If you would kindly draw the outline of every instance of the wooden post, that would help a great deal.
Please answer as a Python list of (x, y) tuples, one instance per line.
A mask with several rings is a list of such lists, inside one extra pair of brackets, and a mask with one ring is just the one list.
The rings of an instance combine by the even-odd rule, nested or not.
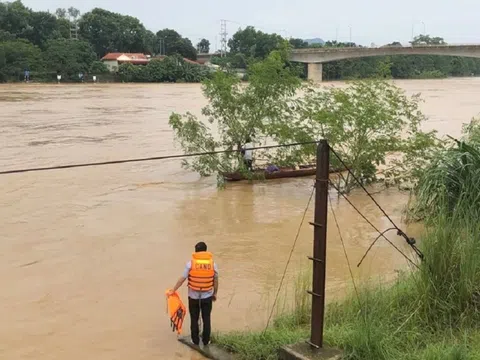
[(314, 234), (313, 257), (308, 258), (313, 261), (313, 274), (312, 291), (308, 291), (312, 296), (311, 331), (311, 337), (308, 343), (313, 347), (318, 349), (323, 347), (323, 328), (324, 318), (325, 296), (326, 264), (326, 249), (327, 227), (328, 199), (329, 161), (330, 149), (327, 140), (321, 140), (317, 147), (317, 151), (315, 193), (315, 203), (314, 222), (310, 224), (314, 226)]

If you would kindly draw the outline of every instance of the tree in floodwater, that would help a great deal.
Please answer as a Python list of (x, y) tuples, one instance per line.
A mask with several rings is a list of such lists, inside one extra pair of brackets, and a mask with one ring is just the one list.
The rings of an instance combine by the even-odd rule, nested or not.
[[(216, 173), (219, 185), (223, 183), (222, 172), (240, 171), (248, 175), (241, 159), (240, 149), (250, 136), (258, 146), (261, 139), (268, 139), (280, 144), (288, 143), (297, 133), (291, 126), (291, 119), (295, 114), (295, 96), (302, 84), (293, 67), (287, 66), (288, 44), (280, 50), (274, 51), (264, 60), (255, 63), (248, 68), (249, 84), (244, 86), (236, 74), (225, 71), (217, 71), (212, 78), (204, 82), (203, 92), (210, 103), (202, 109), (202, 114), (208, 119), (207, 125), (190, 113), (183, 115), (172, 113), (169, 122), (185, 153), (210, 152), (221, 149), (234, 151), (222, 154), (197, 156), (184, 162), (184, 166), (198, 172), (202, 177)], [(291, 164), (303, 161), (308, 151), (289, 151), (284, 148), (269, 152), (269, 157), (278, 164), (287, 163)], [(219, 129), (217, 134), (212, 128)], [(256, 152), (257, 157), (262, 152)]]
[[(432, 157), (437, 145), (435, 132), (423, 132), (420, 127), (425, 118), (419, 109), (420, 98), (418, 94), (408, 98), (402, 90), (391, 83), (380, 79), (353, 82), (345, 88), (327, 87), (316, 88), (310, 83), (302, 84), (296, 75), (294, 68), (288, 66), (287, 49), (273, 52), (265, 60), (255, 63), (248, 68), (249, 85), (242, 87), (238, 78), (222, 71), (217, 72), (213, 78), (205, 83), (204, 92), (210, 103), (201, 112), (219, 129), (219, 140), (209, 127), (190, 114), (183, 116), (173, 113), (170, 118), (170, 124), (186, 153), (209, 152), (220, 149), (239, 150), (249, 136), (255, 135), (259, 139), (270, 139), (279, 144), (316, 141), (325, 138), (350, 168), (356, 178), (367, 184), (377, 180), (377, 167), (386, 164), (388, 155), (396, 155), (384, 173), (396, 183), (415, 180)], [(195, 158), (185, 165), (205, 176), (214, 173), (229, 172), (238, 170), (247, 175), (238, 152), (219, 155), (206, 155)], [(257, 151), (256, 156), (261, 156), (269, 163), (281, 166), (293, 166), (311, 162), (316, 154), (314, 144), (294, 147), (282, 148), (271, 151)], [(343, 191), (348, 192), (358, 184), (348, 173), (340, 183)], [(330, 167), (337, 168), (341, 165), (332, 154)]]
[[(310, 92), (304, 97), (302, 109), (304, 116), (291, 125), (299, 129), (304, 124), (309, 124), (303, 137), (313, 139), (326, 138), (343, 160), (349, 166), (356, 178), (367, 184), (377, 180), (378, 165), (386, 165), (388, 154), (395, 155), (384, 174), (396, 182), (411, 181), (417, 178), (433, 156), (437, 143), (434, 131), (424, 133), (420, 127), (425, 118), (419, 109), (420, 95), (407, 97), (401, 89), (386, 81), (377, 79), (365, 81), (355, 81), (345, 88), (333, 87)], [(348, 172), (339, 184), (344, 192), (349, 192), (357, 185), (355, 180)], [(332, 155), (331, 163), (337, 162), (336, 157)]]

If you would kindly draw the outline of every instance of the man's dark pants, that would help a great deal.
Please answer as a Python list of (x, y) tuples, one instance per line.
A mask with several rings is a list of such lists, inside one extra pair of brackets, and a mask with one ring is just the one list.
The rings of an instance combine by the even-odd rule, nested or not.
[(202, 317), (203, 327), (202, 340), (205, 345), (209, 343), (210, 339), (211, 331), (211, 322), (212, 300), (212, 296), (204, 299), (193, 299), (189, 297), (188, 299), (189, 303), (189, 309), (191, 321), (191, 335), (193, 343), (197, 345), (199, 344), (199, 317), (201, 312)]

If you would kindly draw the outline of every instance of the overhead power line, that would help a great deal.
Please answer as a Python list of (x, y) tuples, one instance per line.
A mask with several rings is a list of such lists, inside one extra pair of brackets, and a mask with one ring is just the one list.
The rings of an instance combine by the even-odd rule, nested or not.
[[(393, 230), (397, 230), (397, 235), (403, 237), (407, 243), (414, 251), (421, 260), (424, 260), (424, 254), (415, 246), (415, 239), (409, 237), (395, 224), (391, 218), (375, 199), (371, 193), (367, 190), (361, 181), (357, 178), (353, 172), (345, 163), (334, 149), (330, 148), (333, 153), (356, 182), (375, 204), (390, 222), (394, 226), (382, 232), (375, 227), (366, 217), (365, 215), (361, 213), (339, 188), (334, 185), (332, 181), (329, 181), (332, 187), (334, 187), (337, 191), (359, 214), (363, 219), (377, 231), (379, 235), (369, 247), (357, 266), (358, 268), (380, 237), (382, 237), (410, 262), (410, 263), (418, 268), (418, 266), (385, 236), (386, 233)], [(342, 174), (341, 177), (345, 180)]]
[[(217, 150), (219, 151), (202, 152), (187, 154), (181, 154), (160, 156), (139, 158), (115, 160), (110, 161), (83, 163), (75, 164), (59, 165), (44, 167), (28, 168), (0, 171), (0, 175), (14, 174), (19, 173), (33, 172), (55, 170), (74, 168), (87, 167), (110, 165), (116, 164), (140, 162), (164, 160), (169, 159), (186, 158), (207, 155), (212, 155), (235, 152), (239, 152), (241, 150)], [(275, 148), (288, 147), (303, 145), (308, 145), (317, 144), (319, 141), (310, 141), (308, 142), (302, 142), (285, 144), (264, 146), (250, 148), (250, 150), (271, 149)]]

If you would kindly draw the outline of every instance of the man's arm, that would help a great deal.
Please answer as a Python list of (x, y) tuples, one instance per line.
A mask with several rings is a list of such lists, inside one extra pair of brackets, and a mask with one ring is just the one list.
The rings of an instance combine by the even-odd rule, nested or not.
[(188, 277), (189, 269), (190, 271), (191, 264), (192, 263), (188, 262), (184, 270), (183, 276), (182, 276), (178, 279), (176, 284), (173, 289), (169, 292), (170, 296), (172, 294), (180, 288)]
[(216, 300), (216, 299), (218, 288), (219, 283), (218, 278), (218, 269), (215, 263), (214, 264), (214, 268), (215, 272), (214, 277), (214, 288), (213, 299)]
[(215, 277), (214, 280), (214, 291), (213, 295), (216, 299), (218, 288), (218, 277)]
[(173, 289), (173, 292), (177, 291), (177, 290), (182, 286), (186, 279), (184, 276), (181, 276), (178, 280), (176, 284)]

